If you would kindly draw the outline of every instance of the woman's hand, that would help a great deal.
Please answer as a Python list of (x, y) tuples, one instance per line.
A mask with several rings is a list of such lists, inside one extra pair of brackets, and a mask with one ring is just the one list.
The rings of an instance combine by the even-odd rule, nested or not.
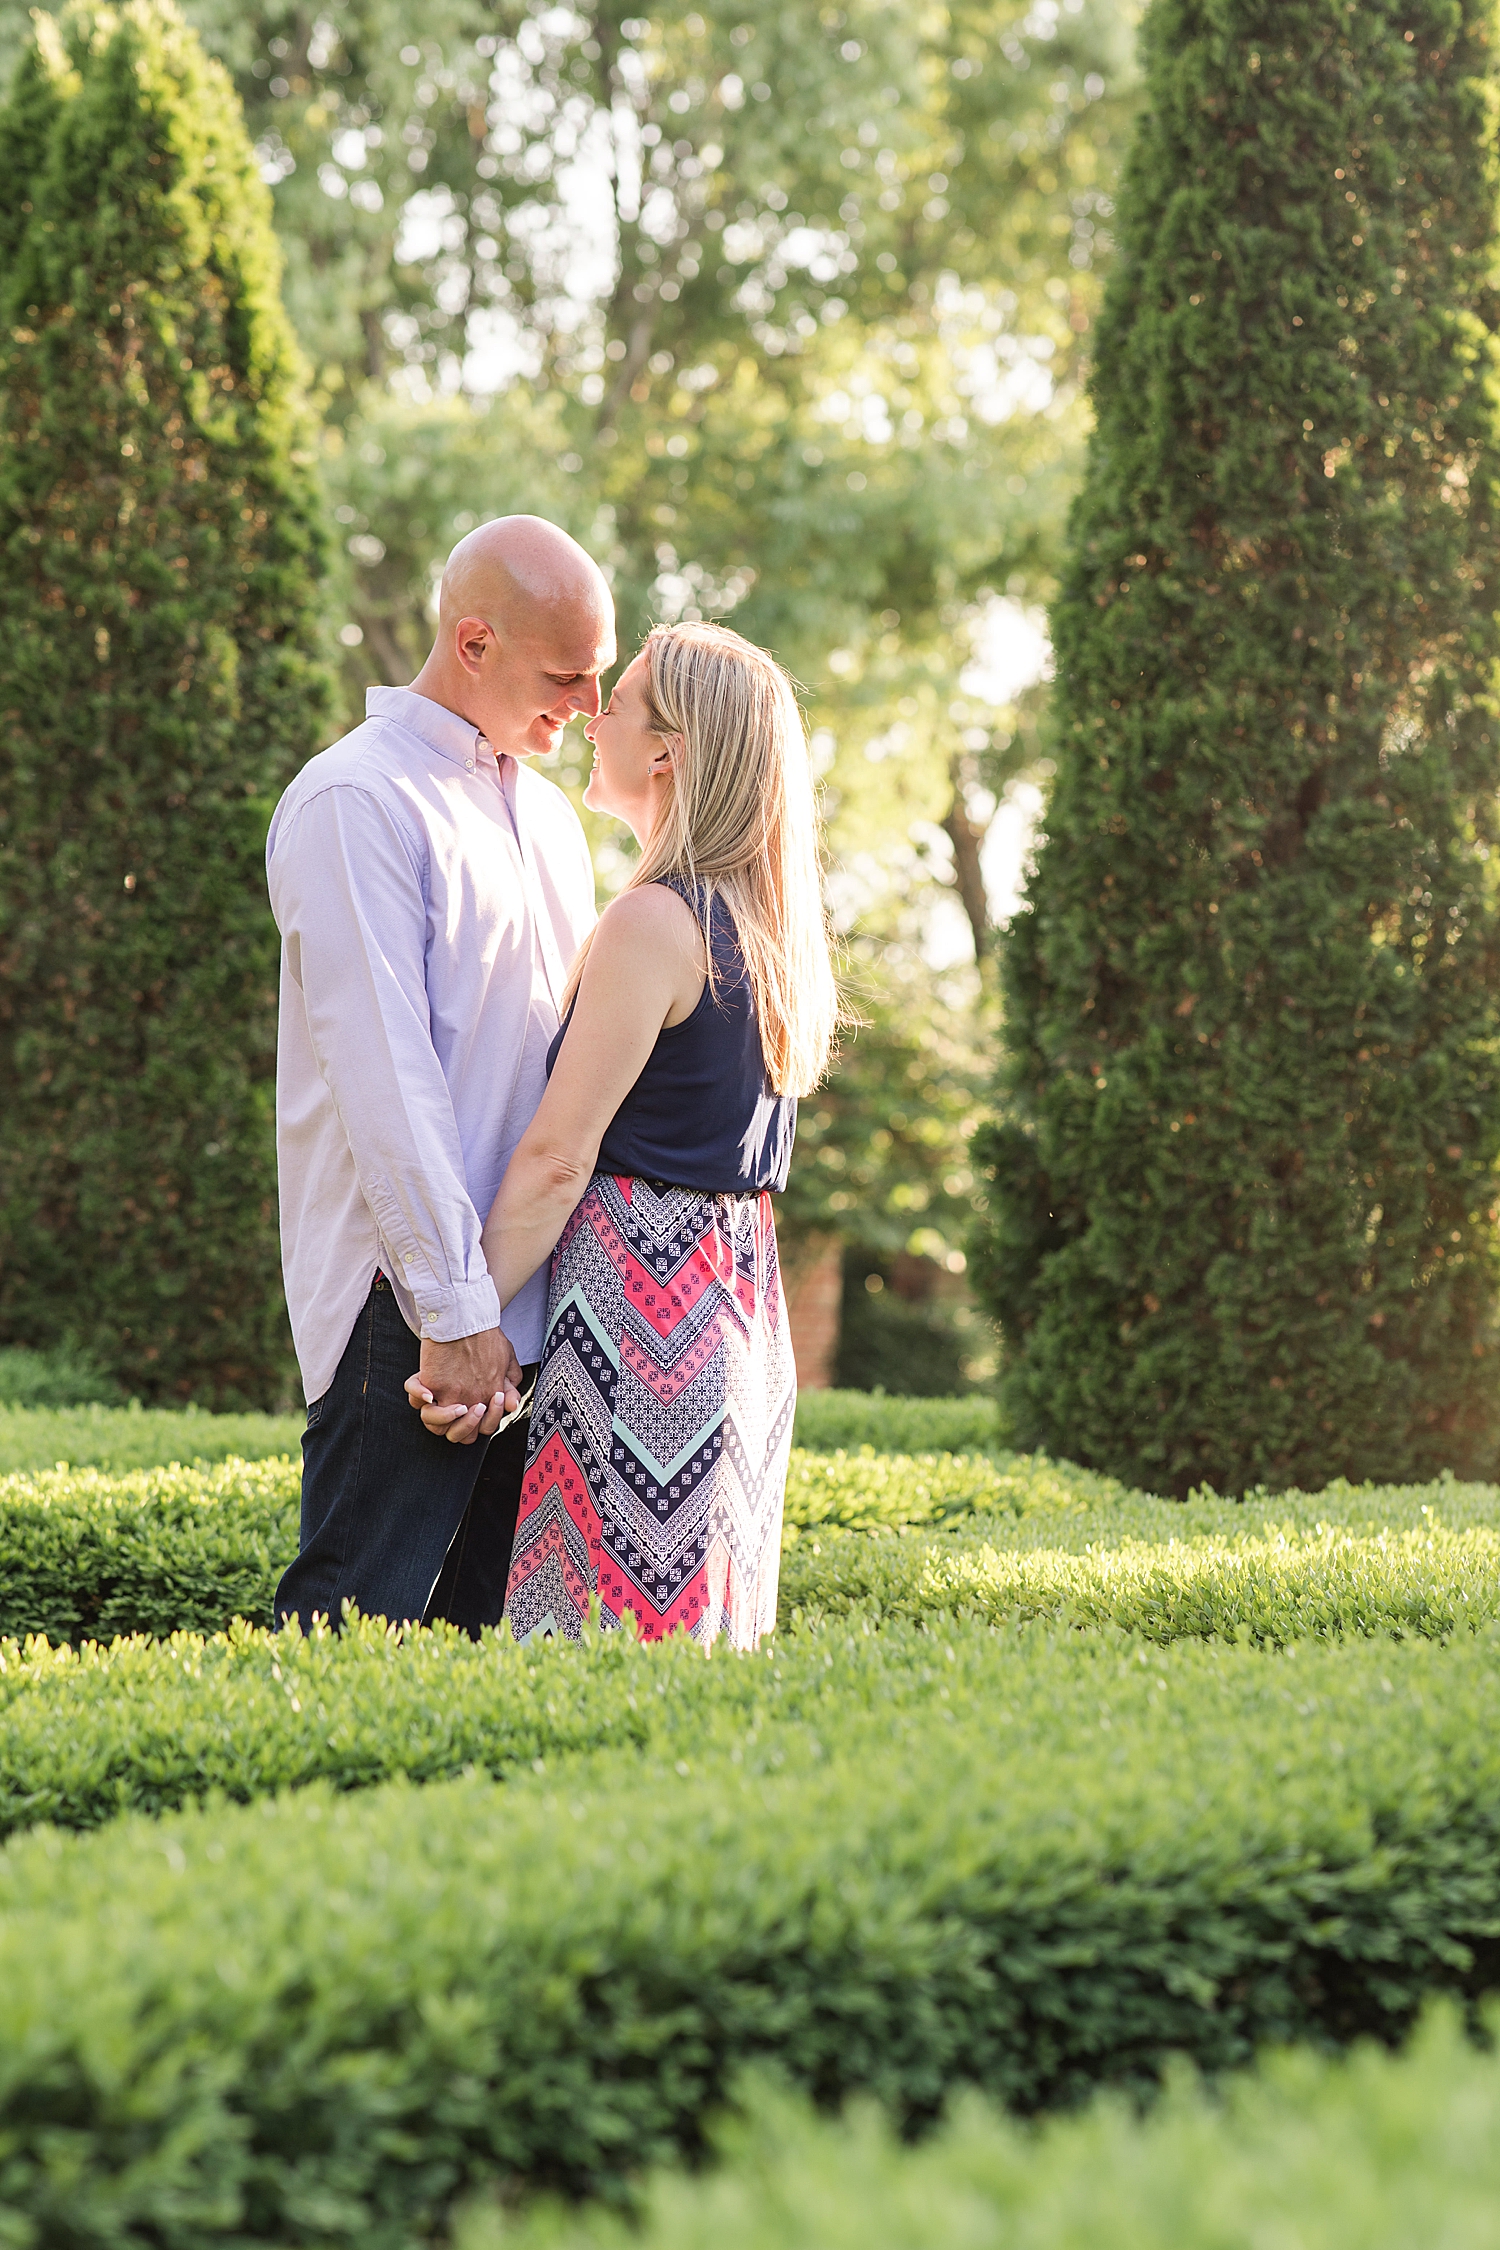
[(438, 1405), (418, 1374), (412, 1374), (404, 1385), (411, 1406), (419, 1411), (425, 1428), (452, 1443), (471, 1444), (479, 1437), (492, 1435), (505, 1417), (518, 1412), (521, 1402), (519, 1392), (513, 1383), (508, 1383), (486, 1403)]

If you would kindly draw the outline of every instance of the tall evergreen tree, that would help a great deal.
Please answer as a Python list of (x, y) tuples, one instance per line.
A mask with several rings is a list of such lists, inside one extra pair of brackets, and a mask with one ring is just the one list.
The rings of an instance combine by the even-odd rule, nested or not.
[(1165, 1488), (1484, 1472), (1500, 1466), (1500, 1365), (1497, 1355), (1497, 664), (1500, 554), (1496, 483), (1496, 64), (1491, 0), (1157, 0), (1144, 31), (1147, 101), (1120, 199), (1118, 261), (1097, 335), (1096, 431), (1055, 620), (1057, 780), (1034, 878), (1007, 950), (1010, 1067), (1000, 1117), (980, 1146), (994, 1186), (981, 1278), (1006, 1336), (1008, 1406), (1021, 1438)]
[(322, 551), (294, 345), (282, 310), (269, 204), (228, 80), (162, 0), (40, 21), (0, 126), (0, 1070), (0, 1338), (46, 1345), (70, 1333), (147, 1395), (261, 1401), (284, 1381), (286, 1347), (278, 1277), (271, 1108), (276, 942), (265, 901), (262, 844), (274, 795), (320, 739), (330, 701), (316, 608)]

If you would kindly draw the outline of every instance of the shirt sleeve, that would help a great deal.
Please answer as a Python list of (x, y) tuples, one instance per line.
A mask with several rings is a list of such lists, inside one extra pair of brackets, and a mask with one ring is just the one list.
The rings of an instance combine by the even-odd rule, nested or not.
[(289, 972), (302, 994), (311, 1046), (347, 1138), (359, 1185), (388, 1253), (415, 1299), (423, 1337), (446, 1342), (498, 1326), (501, 1308), (481, 1247), (482, 1221), (470, 1198), (453, 1104), (433, 1042), (425, 970), (427, 912), (420, 843), (407, 835), (393, 811), (365, 790), (339, 786), (309, 798), (276, 836), (268, 870), (273, 911), (283, 938)]

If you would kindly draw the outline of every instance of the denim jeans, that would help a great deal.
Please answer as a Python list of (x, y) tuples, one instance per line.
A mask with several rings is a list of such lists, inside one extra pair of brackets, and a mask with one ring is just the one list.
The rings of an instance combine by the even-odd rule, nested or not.
[(315, 1612), (339, 1622), (344, 1601), (353, 1601), (362, 1613), (401, 1622), (445, 1617), (472, 1633), (500, 1619), (524, 1469), (527, 1423), (524, 1414), (491, 1440), (458, 1447), (425, 1431), (402, 1386), (418, 1365), (420, 1348), (383, 1277), (376, 1277), (328, 1391), (310, 1407), (304, 1435), (300, 1551), (281, 1579), (274, 1604), (277, 1622), (296, 1614), (306, 1626)]

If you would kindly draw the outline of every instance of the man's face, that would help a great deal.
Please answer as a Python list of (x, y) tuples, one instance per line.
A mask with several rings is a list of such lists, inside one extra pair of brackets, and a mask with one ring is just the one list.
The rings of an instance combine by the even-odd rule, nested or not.
[(513, 627), (504, 639), (490, 626), (477, 673), (479, 721), (495, 752), (523, 757), (544, 756), (559, 746), (564, 728), (575, 716), (594, 717), (600, 710), (600, 676), (616, 662), (613, 615), (586, 603), (539, 608), (520, 629)]

